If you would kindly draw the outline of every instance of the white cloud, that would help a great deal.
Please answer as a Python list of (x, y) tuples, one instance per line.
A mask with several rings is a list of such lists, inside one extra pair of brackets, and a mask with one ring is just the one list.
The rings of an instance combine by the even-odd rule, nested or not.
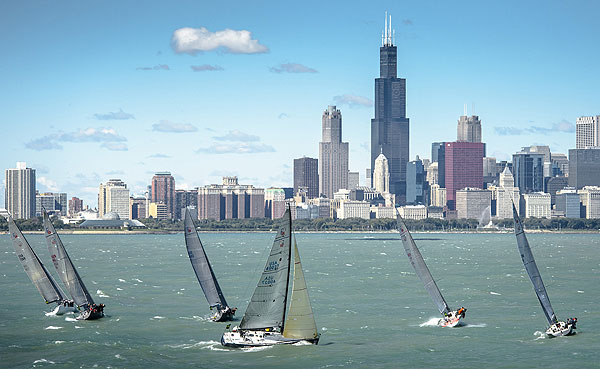
[(118, 112), (98, 113), (94, 114), (94, 117), (99, 120), (120, 120), (135, 119), (135, 118), (132, 114), (124, 112), (121, 108)]
[(172, 122), (167, 120), (162, 120), (158, 123), (153, 124), (153, 131), (162, 132), (180, 133), (189, 132), (193, 132), (198, 131), (196, 127), (190, 124), (185, 124)]
[(67, 133), (63, 132), (35, 139), (25, 144), (26, 148), (38, 151), (49, 150), (59, 150), (64, 147), (58, 143), (61, 142), (102, 142), (106, 143), (113, 142), (123, 142), (128, 140), (124, 137), (119, 135), (114, 129), (110, 128), (98, 127), (100, 128), (92, 128), (80, 129), (76, 131)]
[(137, 67), (136, 70), (148, 71), (157, 70), (170, 70), (170, 68), (168, 65), (164, 64), (160, 64), (150, 67)]
[(185, 53), (194, 55), (200, 52), (209, 51), (222, 48), (231, 53), (244, 54), (266, 53), (270, 50), (257, 40), (252, 38), (251, 32), (246, 30), (236, 30), (228, 29), (212, 32), (204, 27), (197, 28), (185, 27), (174, 31), (171, 42), (171, 46), (176, 53)]
[(127, 144), (123, 143), (107, 142), (104, 143), (100, 146), (111, 151), (126, 151), (129, 149), (128, 148)]
[(270, 71), (276, 73), (284, 73), (282, 72), (289, 73), (318, 73), (318, 71), (314, 69), (301, 64), (295, 63), (284, 63), (276, 67), (272, 67), (271, 66)]
[(150, 158), (170, 158), (171, 156), (169, 155), (158, 153), (154, 154), (153, 154), (148, 157)]
[(373, 101), (366, 97), (355, 95), (347, 94), (335, 96), (333, 99), (336, 105), (346, 105), (351, 108), (358, 107), (369, 107), (373, 106)]
[(26, 148), (38, 151), (49, 150), (60, 150), (64, 147), (54, 141), (55, 138), (51, 136), (46, 136), (44, 137), (32, 140), (25, 144)]
[(272, 146), (261, 143), (236, 142), (238, 143), (232, 143), (214, 144), (207, 148), (202, 148), (197, 150), (196, 153), (217, 154), (250, 154), (255, 153), (274, 152), (275, 150)]
[(224, 68), (218, 65), (211, 65), (206, 64), (202, 65), (191, 65), (190, 67), (194, 72), (211, 71), (222, 71), (225, 69)]
[(59, 191), (59, 189), (55, 181), (49, 179), (45, 177), (37, 177), (36, 181), (43, 189), (44, 187), (46, 191), (55, 192)]
[(248, 134), (238, 130), (233, 130), (228, 132), (228, 134), (221, 136), (216, 136), (212, 138), (219, 141), (239, 141), (243, 142), (260, 141), (260, 138), (257, 136)]

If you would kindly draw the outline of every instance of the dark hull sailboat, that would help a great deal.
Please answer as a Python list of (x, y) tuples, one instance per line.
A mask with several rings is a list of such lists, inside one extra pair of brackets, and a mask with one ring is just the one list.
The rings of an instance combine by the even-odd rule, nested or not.
[(211, 309), (214, 313), (210, 319), (217, 322), (229, 321), (233, 319), (236, 310), (229, 307), (222, 292), (199, 237), (194, 223), (188, 208), (185, 209), (184, 229), (186, 245), (189, 258), (195, 273)]
[(456, 327), (464, 317), (467, 309), (463, 307), (454, 311), (450, 309), (428, 268), (412, 236), (398, 212), (397, 213), (397, 227), (400, 232), (402, 241), (409, 260), (419, 278), (432, 299), (437, 306), (442, 316), (438, 321), (438, 325), (444, 327)]
[(550, 302), (542, 279), (529, 244), (525, 234), (522, 222), (513, 203), (513, 207), (514, 229), (519, 251), (525, 268), (532, 283), (536, 294), (549, 325), (545, 333), (550, 337), (567, 336), (575, 333), (577, 318), (570, 318), (566, 321), (558, 321)]
[(69, 301), (65, 294), (48, 271), (23, 235), (11, 216), (7, 218), (9, 231), (16, 254), (26, 273), (47, 304), (58, 303), (53, 312), (48, 314), (60, 315), (71, 312), (78, 312), (77, 308), (73, 306), (73, 301)]
[(292, 292), (289, 307), (286, 312), (291, 264), (292, 231), (291, 214), (288, 208), (282, 217), (283, 223), (280, 227), (274, 241), (264, 269), (240, 325), (224, 333), (221, 339), (222, 345), (230, 347), (252, 347), (305, 342), (318, 345), (319, 337), (309, 297), (300, 259), (298, 248), (294, 239), (294, 271)]
[(76, 318), (79, 320), (91, 320), (100, 318), (104, 316), (104, 304), (95, 304), (86, 287), (80, 277), (65, 248), (47, 214), (44, 210), (43, 215), (43, 223), (47, 245), (54, 265), (61, 279), (67, 290), (81, 311), (80, 315)]

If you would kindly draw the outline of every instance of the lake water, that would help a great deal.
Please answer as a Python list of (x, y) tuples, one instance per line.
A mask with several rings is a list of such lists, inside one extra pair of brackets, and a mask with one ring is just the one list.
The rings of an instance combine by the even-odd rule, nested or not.
[[(388, 368), (395, 367), (418, 368), (540, 368), (598, 368), (600, 361), (600, 235), (532, 234), (528, 235), (551, 301), (560, 320), (575, 316), (579, 319), (578, 335), (547, 340), (542, 334), (547, 324), (520, 259), (514, 234), (416, 234), (415, 239), (451, 308), (467, 307), (466, 326), (450, 329), (429, 325), (439, 314), (410, 265), (397, 234), (354, 234), (296, 234), (316, 321), (322, 335), (319, 346), (284, 346), (244, 350), (223, 348), (219, 341), (226, 324), (207, 321), (209, 311), (186, 254), (183, 235), (63, 235), (62, 240), (96, 302), (105, 304), (107, 317), (94, 321), (75, 321), (72, 316), (45, 316), (49, 310), (24, 272), (15, 255), (8, 235), (0, 235), (0, 367), (122, 368), (173, 367), (216, 368), (255, 367), (272, 368)], [(238, 307), (238, 320), (242, 316), (265, 262), (274, 235), (266, 233), (245, 234), (207, 233), (200, 235), (225, 295), (231, 306)], [(25, 235), (48, 269), (53, 268), (42, 235)]]

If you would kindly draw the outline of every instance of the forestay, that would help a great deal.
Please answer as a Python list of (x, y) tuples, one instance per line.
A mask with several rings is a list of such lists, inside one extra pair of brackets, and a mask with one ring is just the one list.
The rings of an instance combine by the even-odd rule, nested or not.
[(81, 279), (66, 250), (49, 218), (47, 213), (44, 210), (43, 219), (43, 223), (47, 245), (54, 265), (64, 285), (76, 304), (81, 307), (82, 306), (94, 304), (93, 300)]
[(210, 307), (220, 306), (221, 307), (227, 307), (227, 303), (222, 293), (198, 235), (189, 210), (186, 207), (184, 224), (185, 230), (185, 239), (188, 255), (195, 273), (208, 302)]
[(550, 302), (543, 282), (530, 247), (525, 235), (522, 223), (513, 203), (513, 214), (515, 226), (515, 234), (522, 261), (529, 276), (533, 284), (535, 292), (542, 307), (549, 324), (557, 323), (557, 319)]
[(448, 306), (434, 280), (422, 256), (405, 224), (399, 214), (397, 216), (397, 225), (400, 230), (402, 242), (410, 262), (421, 280), (432, 299), (437, 306), (441, 314), (445, 314), (451, 311)]
[(16, 254), (25, 271), (44, 299), (46, 303), (59, 302), (66, 299), (64, 292), (60, 288), (39, 259), (13, 220), (9, 215), (8, 220), (8, 227)]
[(312, 339), (318, 336), (316, 324), (311, 306), (297, 245), (294, 238), (294, 275), (292, 292), (290, 305), (284, 327), (283, 336), (287, 338), (300, 339)]
[(291, 215), (288, 208), (282, 218), (282, 223), (277, 233), (264, 269), (241, 323), (239, 328), (246, 329), (282, 328), (283, 324), (289, 279), (289, 263), (291, 247)]

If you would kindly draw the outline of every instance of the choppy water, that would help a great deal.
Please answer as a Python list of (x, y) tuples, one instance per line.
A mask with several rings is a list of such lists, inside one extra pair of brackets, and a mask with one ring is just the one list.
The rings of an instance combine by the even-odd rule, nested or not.
[[(578, 335), (553, 339), (542, 338), (546, 322), (520, 260), (514, 236), (510, 234), (416, 234), (415, 238), (448, 302), (452, 307), (467, 306), (466, 326), (452, 329), (438, 328), (434, 323), (437, 311), (410, 266), (396, 234), (298, 234), (297, 238), (317, 324), (322, 334), (319, 346), (283, 346), (251, 350), (225, 349), (218, 343), (226, 324), (207, 321), (208, 308), (186, 255), (183, 234), (172, 235), (63, 235), (62, 239), (95, 300), (106, 304), (107, 317), (96, 321), (75, 321), (72, 316), (45, 316), (49, 310), (18, 263), (7, 235), (0, 236), (0, 367), (131, 368), (164, 367), (229, 368), (235, 367), (340, 368), (425, 368), (438, 367), (461, 368), (529, 368), (598, 367), (600, 340), (599, 305), (600, 299), (600, 235), (528, 235), (557, 316), (562, 319), (572, 316), (579, 317)], [(240, 318), (257, 281), (273, 238), (271, 234), (216, 234), (200, 234), (230, 306), (238, 306)], [(42, 235), (28, 235), (31, 244), (47, 267), (52, 268)]]

